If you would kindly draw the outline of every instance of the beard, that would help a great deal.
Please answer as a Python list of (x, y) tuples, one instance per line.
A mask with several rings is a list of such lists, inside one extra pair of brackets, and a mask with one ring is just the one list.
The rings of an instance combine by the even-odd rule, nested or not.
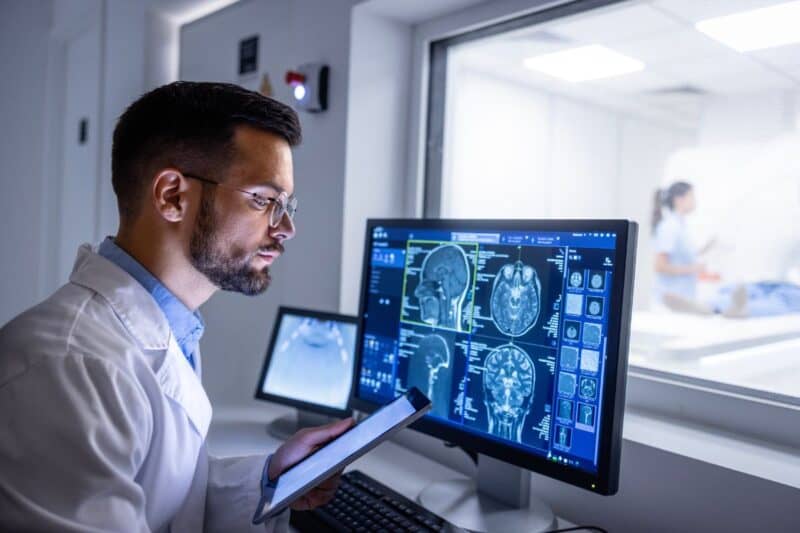
[(217, 227), (213, 204), (213, 195), (204, 189), (200, 210), (190, 243), (190, 260), (192, 265), (215, 285), (223, 290), (253, 296), (263, 293), (269, 286), (271, 279), (268, 265), (259, 270), (251, 266), (252, 259), (257, 255), (258, 250), (251, 252), (225, 245), (224, 239), (219, 238), (215, 231)]

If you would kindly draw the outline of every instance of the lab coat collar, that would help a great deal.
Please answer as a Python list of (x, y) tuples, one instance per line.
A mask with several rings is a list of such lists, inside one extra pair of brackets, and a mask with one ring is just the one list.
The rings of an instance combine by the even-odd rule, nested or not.
[(70, 279), (71, 282), (93, 290), (105, 298), (128, 330), (144, 350), (167, 350), (171, 330), (165, 316), (152, 296), (133, 278), (126, 272), (110, 261), (98, 255), (91, 245), (83, 244), (79, 249)]
[[(144, 287), (126, 272), (112, 262), (97, 254), (91, 245), (85, 244), (79, 248), (70, 281), (94, 291), (107, 300), (116, 314), (143, 351), (156, 353), (144, 354), (152, 363), (152, 368), (164, 393), (181, 406), (200, 435), (205, 438), (210, 423), (212, 412), (210, 403), (198, 375), (185, 358), (160, 307)], [(200, 372), (198, 352), (197, 363)]]

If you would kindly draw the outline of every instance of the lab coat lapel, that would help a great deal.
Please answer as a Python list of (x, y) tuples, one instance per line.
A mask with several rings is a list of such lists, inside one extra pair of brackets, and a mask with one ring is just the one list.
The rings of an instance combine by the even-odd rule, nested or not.
[(93, 290), (105, 298), (148, 360), (164, 393), (181, 406), (201, 437), (205, 439), (211, 419), (212, 409), (199, 377), (199, 354), (197, 354), (198, 374), (194, 370), (184, 356), (161, 309), (150, 294), (130, 275), (113, 263), (98, 255), (90, 245), (84, 244), (79, 249), (70, 281)]
[[(201, 382), (199, 376), (187, 361), (174, 336), (170, 333), (165, 361), (157, 373), (158, 380), (164, 392), (181, 406), (187, 414), (193, 425), (202, 438), (206, 438), (212, 415), (212, 408)], [(200, 359), (198, 354), (196, 361)]]

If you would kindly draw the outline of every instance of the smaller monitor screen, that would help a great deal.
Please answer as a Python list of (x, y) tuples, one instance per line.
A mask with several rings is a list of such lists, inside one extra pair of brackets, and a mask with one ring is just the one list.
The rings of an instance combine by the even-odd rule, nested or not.
[(346, 411), (352, 387), (356, 332), (357, 327), (355, 317), (286, 308), (282, 307), (279, 312), (256, 396), (263, 399), (267, 399), (312, 410), (333, 411)]

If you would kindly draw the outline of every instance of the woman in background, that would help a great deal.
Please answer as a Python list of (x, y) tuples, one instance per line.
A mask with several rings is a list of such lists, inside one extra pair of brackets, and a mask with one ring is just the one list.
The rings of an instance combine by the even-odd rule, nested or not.
[(654, 240), (656, 281), (655, 279), (654, 295), (657, 302), (670, 304), (673, 299), (691, 302), (696, 300), (696, 286), (697, 278), (705, 269), (704, 265), (698, 261), (697, 257), (708, 251), (714, 242), (709, 242), (701, 251), (695, 251), (686, 224), (686, 216), (695, 210), (696, 202), (692, 185), (683, 181), (678, 181), (663, 189), (656, 191), (652, 223)]

